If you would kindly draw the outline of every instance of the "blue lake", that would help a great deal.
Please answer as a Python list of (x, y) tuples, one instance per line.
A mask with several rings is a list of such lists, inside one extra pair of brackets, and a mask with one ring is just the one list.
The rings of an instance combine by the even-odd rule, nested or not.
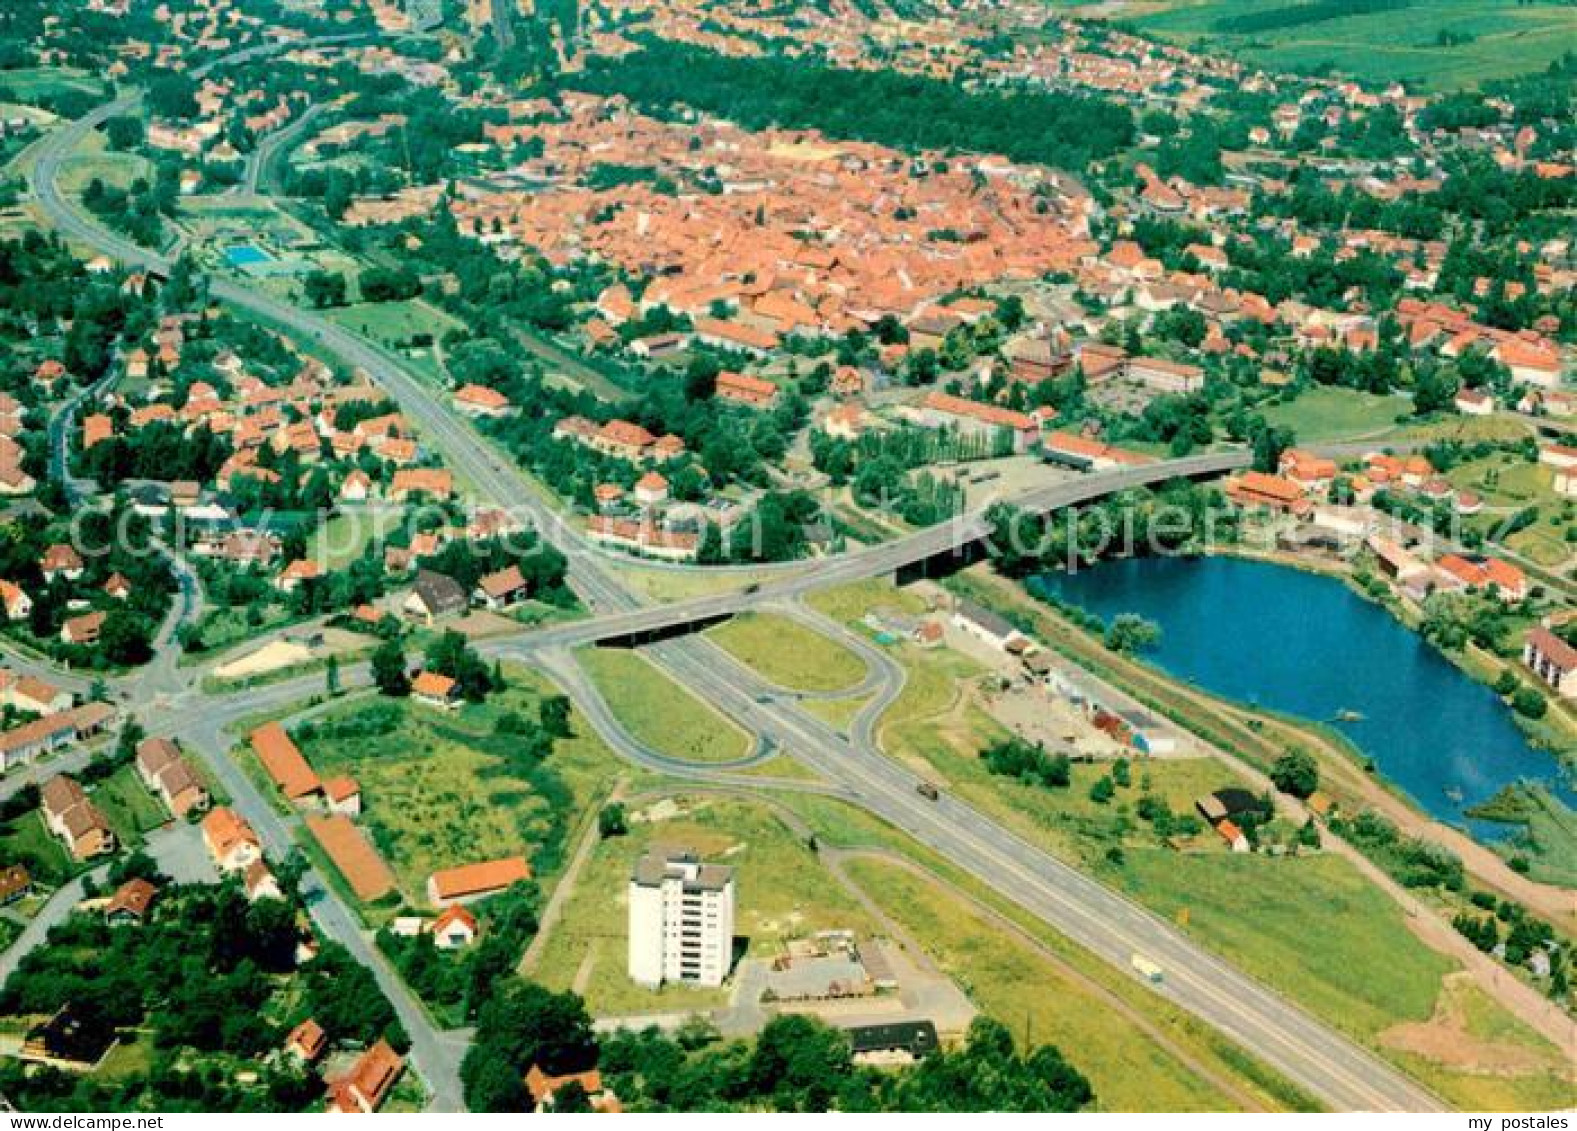
[[(1381, 774), (1407, 792), (1428, 813), (1488, 838), (1506, 835), (1509, 827), (1465, 818), (1462, 811), (1517, 780), (1543, 781), (1569, 807), (1577, 802), (1552, 753), (1532, 747), (1515, 724), (1508, 708), (1486, 687), (1469, 678), (1385, 610), (1359, 597), (1339, 580), (1272, 564), (1229, 558), (1151, 558), (1108, 562), (1077, 574), (1050, 574), (1032, 580), (1031, 588), (1109, 619), (1132, 612), (1160, 624), (1163, 638), (1147, 658), (1176, 677), (1235, 700), (1331, 725), (1373, 761)], [(1344, 711), (1362, 716), (1351, 721), (1338, 721)]]

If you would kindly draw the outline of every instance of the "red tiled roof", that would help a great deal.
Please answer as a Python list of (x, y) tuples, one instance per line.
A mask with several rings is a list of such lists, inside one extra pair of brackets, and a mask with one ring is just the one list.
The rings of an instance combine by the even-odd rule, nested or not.
[(441, 901), (456, 900), (503, 889), (516, 882), (530, 879), (532, 874), (529, 863), (521, 856), (513, 856), (496, 860), (469, 864), (434, 872), (430, 878), (431, 891)]
[(265, 770), (288, 800), (292, 801), (321, 790), (321, 781), (282, 725), (277, 722), (270, 722), (254, 730), (250, 736), (251, 746)]

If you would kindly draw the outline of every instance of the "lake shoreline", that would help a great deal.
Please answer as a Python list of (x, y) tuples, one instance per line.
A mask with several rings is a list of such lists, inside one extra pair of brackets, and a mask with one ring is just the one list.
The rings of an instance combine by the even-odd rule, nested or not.
[[(1350, 563), (1333, 561), (1285, 551), (1259, 552), (1236, 546), (1227, 546), (1201, 556), (1230, 558), (1267, 563), (1339, 580), (1356, 596), (1382, 609), (1470, 679), (1494, 691), (1493, 682), (1485, 677), (1485, 673), (1466, 662), (1464, 656), (1439, 646), (1418, 633), (1418, 621), (1389, 589), (1384, 598), (1363, 587)], [(1560, 720), (1541, 727), (1538, 720), (1530, 720), (1507, 707), (1513, 721), (1531, 745), (1551, 753), (1567, 778), (1567, 784), (1577, 787), (1577, 743), (1566, 747), (1552, 740), (1551, 729), (1567, 730), (1571, 726), (1557, 699), (1549, 697), (1546, 689), (1538, 688), (1549, 700), (1550, 705), (1546, 720), (1554, 716)], [(1484, 660), (1523, 678), (1514, 665), (1491, 653), (1484, 653)]]
[(1208, 749), (1216, 749), (1265, 773), (1282, 750), (1301, 744), (1316, 754), (1322, 767), (1322, 789), (1348, 814), (1370, 810), (1392, 822), (1406, 835), (1444, 846), (1462, 859), (1477, 882), (1570, 927), (1570, 887), (1509, 866), (1506, 854), (1453, 824), (1433, 819), (1416, 801), (1379, 774), (1365, 771), (1348, 747), (1326, 740), (1327, 730), (1243, 705), (1184, 681), (1145, 660), (1107, 650), (1098, 631), (1090, 632), (1088, 617), (1031, 593), (1021, 579), (999, 574), (984, 564), (951, 576), (943, 585), (954, 594), (989, 607), (1095, 678), (1106, 681), (1173, 726), (1196, 737)]
[[(1471, 831), (1486, 843), (1502, 837), (1466, 812), (1506, 786), (1533, 780), (1569, 808), (1570, 776), (1564, 761), (1515, 724), (1514, 712), (1480, 678), (1420, 636), (1408, 621), (1354, 581), (1350, 572), (1335, 565), (1245, 553), (1226, 553), (1184, 559), (1150, 558), (1118, 559), (1073, 574), (1051, 573), (1028, 579), (1024, 586), (1033, 597), (1079, 608), (1106, 621), (1124, 612), (1160, 622), (1164, 638), (1145, 664), (1167, 677), (1254, 712), (1317, 731), (1341, 750), (1356, 752), (1357, 765), (1432, 820)], [(1343, 580), (1339, 591), (1291, 581), (1298, 576)]]

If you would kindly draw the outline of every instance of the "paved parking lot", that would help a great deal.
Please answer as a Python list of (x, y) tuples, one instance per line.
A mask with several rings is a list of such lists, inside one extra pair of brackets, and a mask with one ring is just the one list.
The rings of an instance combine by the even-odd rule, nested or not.
[(156, 862), (162, 872), (177, 883), (215, 884), (220, 878), (203, 841), (200, 828), (182, 819), (148, 834), (146, 845), (147, 852)]

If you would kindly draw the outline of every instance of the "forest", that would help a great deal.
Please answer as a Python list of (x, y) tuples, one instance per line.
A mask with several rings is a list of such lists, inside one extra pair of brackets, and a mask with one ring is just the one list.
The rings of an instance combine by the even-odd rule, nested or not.
[(623, 94), (645, 109), (659, 112), (678, 102), (754, 130), (773, 126), (816, 129), (832, 137), (863, 140), (907, 150), (927, 149), (1002, 154), (1016, 161), (1075, 169), (1119, 151), (1133, 142), (1135, 122), (1125, 106), (1074, 93), (1036, 90), (973, 92), (944, 81), (886, 71), (855, 71), (817, 65), (803, 58), (724, 56), (691, 46), (651, 38), (643, 51), (615, 59), (593, 57), (575, 85), (601, 94)]

